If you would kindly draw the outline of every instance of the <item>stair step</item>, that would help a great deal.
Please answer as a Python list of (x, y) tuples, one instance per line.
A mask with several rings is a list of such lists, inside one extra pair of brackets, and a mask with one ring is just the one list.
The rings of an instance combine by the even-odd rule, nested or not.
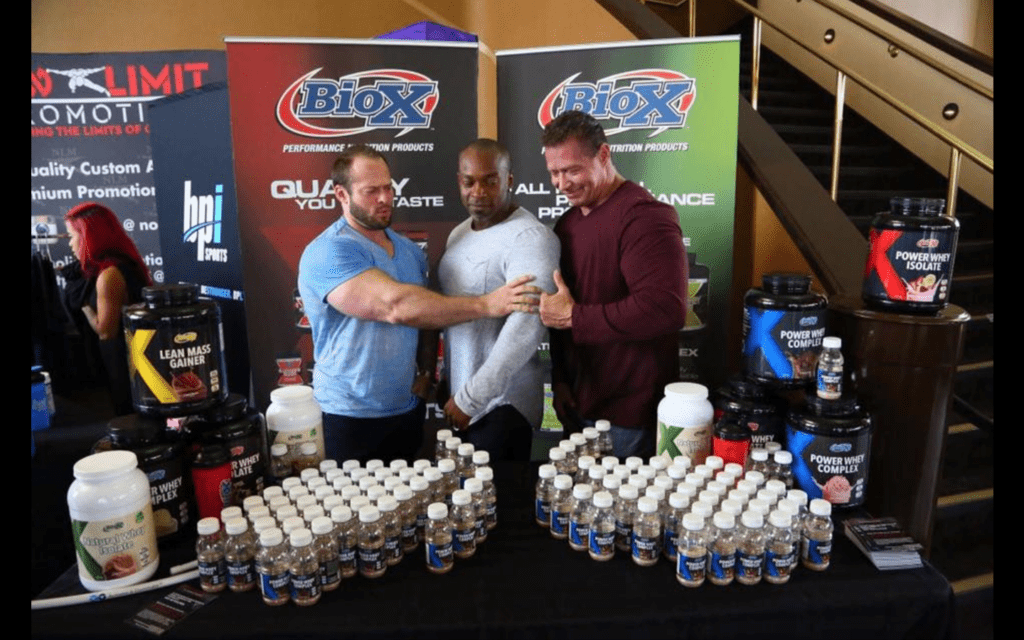
[(986, 488), (938, 497), (935, 505), (940, 509), (951, 509), (993, 502), (994, 488)]
[(962, 579), (951, 582), (954, 594), (958, 596), (966, 595), (972, 593), (986, 589), (993, 589), (993, 571), (982, 574)]

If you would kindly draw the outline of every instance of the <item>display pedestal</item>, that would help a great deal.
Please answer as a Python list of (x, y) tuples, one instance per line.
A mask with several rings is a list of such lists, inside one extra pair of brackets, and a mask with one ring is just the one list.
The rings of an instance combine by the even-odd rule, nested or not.
[(956, 367), (961, 356), (965, 326), (970, 317), (962, 308), (950, 305), (937, 316), (915, 316), (866, 310), (861, 300), (836, 296), (830, 302), (829, 332), (842, 338), (844, 355), (852, 390), (875, 421), (865, 508), (876, 516), (894, 516), (901, 522), (912, 537), (923, 544), (926, 557), (930, 547), (936, 497)]

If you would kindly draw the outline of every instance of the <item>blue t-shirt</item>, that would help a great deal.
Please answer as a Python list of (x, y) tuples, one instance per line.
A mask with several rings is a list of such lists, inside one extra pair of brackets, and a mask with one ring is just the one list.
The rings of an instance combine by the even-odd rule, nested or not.
[(350, 227), (342, 216), (305, 247), (299, 264), (298, 283), (305, 311), (311, 325), (315, 360), (313, 380), (314, 395), (324, 412), (358, 418), (375, 418), (393, 416), (412, 410), (418, 400), (411, 390), (415, 375), (418, 330), (411, 327), (361, 319), (341, 313), (326, 302), (327, 295), (338, 286), (371, 268), (379, 269), (397, 281), (422, 286), (426, 284), (427, 263), (424, 252), (413, 242), (389, 229), (385, 230), (394, 247), (393, 258), (381, 247)]

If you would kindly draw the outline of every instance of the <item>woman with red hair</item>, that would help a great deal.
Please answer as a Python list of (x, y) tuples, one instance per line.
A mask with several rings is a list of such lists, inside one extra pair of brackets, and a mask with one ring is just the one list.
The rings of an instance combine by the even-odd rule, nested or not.
[(108, 207), (90, 201), (74, 207), (65, 216), (72, 251), (80, 264), (82, 278), (79, 282), (65, 269), (68, 285), (69, 306), (81, 309), (90, 327), (97, 334), (116, 415), (123, 415), (133, 412), (127, 364), (127, 354), (121, 319), (123, 306), (142, 301), (141, 289), (153, 283), (135, 245), (125, 233), (116, 215)]

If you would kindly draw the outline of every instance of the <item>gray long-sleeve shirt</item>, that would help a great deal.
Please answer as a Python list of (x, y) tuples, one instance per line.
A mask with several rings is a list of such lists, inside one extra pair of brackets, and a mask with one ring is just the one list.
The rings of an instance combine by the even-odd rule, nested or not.
[[(451, 326), (445, 332), (445, 364), (455, 401), (461, 409), (476, 421), (498, 406), (510, 403), (536, 428), (540, 425), (543, 412), (543, 386), (545, 371), (537, 349), (548, 333), (537, 314), (515, 312), (504, 318), (486, 318)], [(437, 271), (443, 294), (475, 296), (487, 293), (520, 275), (531, 274), (537, 278), (533, 283), (552, 294), (555, 290), (552, 275), (559, 263), (560, 244), (553, 232), (537, 220), (534, 215), (520, 207), (501, 223), (480, 231), (473, 231), (470, 219), (463, 221), (452, 231)]]

